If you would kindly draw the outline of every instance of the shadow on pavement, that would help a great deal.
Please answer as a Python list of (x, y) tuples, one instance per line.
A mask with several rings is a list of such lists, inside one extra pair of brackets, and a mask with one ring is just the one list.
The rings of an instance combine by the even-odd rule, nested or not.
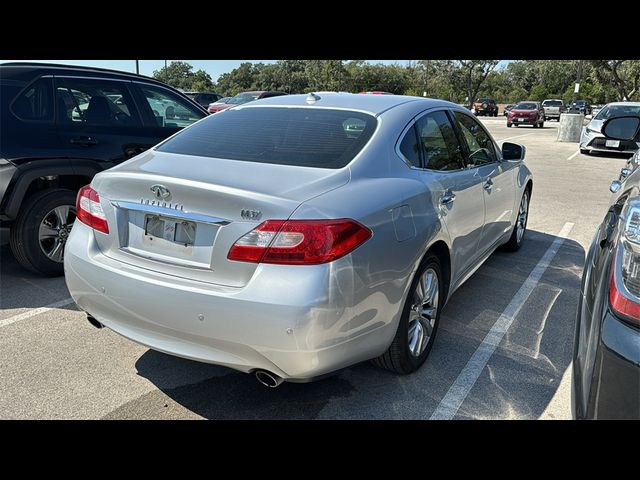
[[(398, 376), (364, 363), (346, 369), (336, 375), (314, 383), (301, 384), (285, 383), (277, 389), (268, 389), (257, 383), (254, 377), (224, 368), (185, 360), (149, 350), (135, 362), (138, 373), (159, 388), (123, 405), (109, 414), (107, 418), (291, 419), (337, 418), (354, 419), (410, 418), (425, 419), (429, 417), (485, 336), (556, 237), (529, 230), (526, 242), (517, 254), (497, 252), (454, 295), (443, 311), (438, 337), (427, 363), (412, 375)], [(523, 307), (459, 411), (457, 418), (538, 418), (552, 398), (571, 359), (576, 307), (585, 250), (577, 243), (567, 238), (536, 288)]]

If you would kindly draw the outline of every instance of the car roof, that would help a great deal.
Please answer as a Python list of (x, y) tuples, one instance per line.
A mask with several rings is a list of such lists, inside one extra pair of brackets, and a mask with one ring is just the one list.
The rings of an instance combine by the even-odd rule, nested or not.
[(605, 105), (606, 106), (616, 106), (620, 105), (633, 106), (640, 106), (640, 102), (611, 102)]
[[(165, 86), (165, 84), (151, 77), (132, 73), (109, 69), (76, 65), (42, 63), (34, 62), (8, 62), (0, 65), (3, 70), (3, 76), (10, 75), (12, 69), (22, 74), (28, 71), (38, 71), (38, 73), (56, 73), (56, 71), (64, 71), (69, 70), (86, 72), (88, 73), (103, 74), (107, 73), (112, 76), (124, 79), (132, 80), (134, 79), (138, 80), (142, 79), (151, 82)], [(6, 71), (7, 68), (11, 70)]]
[(323, 92), (314, 95), (319, 98), (314, 100), (311, 94), (301, 94), (287, 95), (257, 100), (234, 108), (250, 108), (262, 106), (278, 106), (287, 107), (294, 106), (330, 108), (362, 111), (374, 115), (378, 115), (385, 111), (400, 105), (412, 102), (421, 102), (425, 109), (438, 106), (459, 107), (455, 104), (447, 101), (418, 97), (399, 95), (363, 95), (351, 93), (333, 93)]

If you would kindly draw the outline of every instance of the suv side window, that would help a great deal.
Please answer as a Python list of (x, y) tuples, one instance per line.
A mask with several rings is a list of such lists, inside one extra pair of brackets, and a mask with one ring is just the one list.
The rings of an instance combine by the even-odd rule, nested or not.
[(57, 120), (59, 124), (95, 125), (114, 126), (140, 126), (140, 121), (126, 82), (77, 78), (56, 77), (56, 88)]
[(152, 112), (156, 122), (156, 126), (171, 128), (180, 128), (188, 126), (204, 117), (206, 114), (198, 110), (196, 106), (165, 89), (150, 85), (138, 84), (140, 90)]
[(53, 99), (51, 78), (40, 78), (34, 82), (19, 94), (12, 103), (11, 108), (15, 116), (22, 120), (46, 122), (52, 122), (54, 117), (53, 110)]
[(444, 111), (439, 111), (422, 116), (416, 123), (416, 127), (420, 141), (424, 156), (424, 167), (431, 170), (444, 171), (458, 170), (464, 168), (463, 153), (452, 126), (447, 115)]
[(471, 117), (455, 110), (454, 115), (461, 131), (469, 148), (469, 163), (473, 166), (478, 166), (490, 163), (496, 162), (498, 158), (496, 152), (494, 144), (491, 138), (478, 121)]

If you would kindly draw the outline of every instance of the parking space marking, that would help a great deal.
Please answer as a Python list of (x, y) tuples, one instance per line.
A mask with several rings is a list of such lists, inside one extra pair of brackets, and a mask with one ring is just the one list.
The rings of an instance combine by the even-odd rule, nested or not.
[(570, 160), (571, 160), (577, 156), (580, 152), (580, 150), (577, 151), (569, 157), (568, 156), (567, 161)]
[(438, 405), (429, 419), (447, 420), (453, 418), (476, 382), (497, 347), (525, 302), (536, 287), (543, 274), (566, 239), (574, 224), (567, 221), (558, 235), (494, 324)]
[(532, 135), (532, 133), (526, 133), (528, 134), (524, 134), (510, 137), (504, 138), (506, 139), (498, 140), (498, 141), (502, 142), (515, 139), (527, 136)]
[(73, 298), (69, 298), (41, 307), (19, 314), (9, 317), (0, 321), (0, 328), (11, 324), (46, 312), (53, 309), (63, 307), (70, 304), (74, 303)]

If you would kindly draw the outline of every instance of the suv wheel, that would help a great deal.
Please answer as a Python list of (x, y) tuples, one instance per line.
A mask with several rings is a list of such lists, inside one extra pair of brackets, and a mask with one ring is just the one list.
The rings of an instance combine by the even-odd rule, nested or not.
[(39, 192), (28, 199), (22, 207), (14, 224), (11, 229), (10, 244), (13, 253), (18, 262), (24, 267), (34, 272), (48, 276), (58, 276), (63, 274), (63, 263), (64, 247), (76, 217), (75, 204), (76, 194), (72, 191), (64, 189), (52, 189)]

